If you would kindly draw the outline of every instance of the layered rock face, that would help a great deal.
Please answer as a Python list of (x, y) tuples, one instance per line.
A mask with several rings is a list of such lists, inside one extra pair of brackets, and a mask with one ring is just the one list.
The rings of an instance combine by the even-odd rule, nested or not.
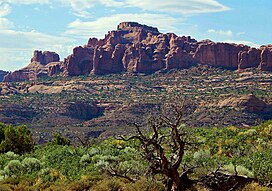
[(243, 69), (252, 67), (264, 70), (272, 70), (272, 46), (265, 46), (258, 49), (247, 46), (227, 43), (218, 43), (207, 40), (198, 42), (190, 37), (180, 37), (172, 33), (164, 34), (160, 33), (157, 28), (151, 27), (134, 22), (123, 22), (118, 25), (116, 30), (109, 32), (104, 39), (99, 40), (95, 38), (90, 38), (87, 45), (83, 47), (78, 47), (74, 49), (74, 53), (66, 59), (66, 75), (84, 75), (89, 73), (94, 74), (103, 74), (123, 72), (149, 73), (177, 68), (187, 68), (197, 64), (210, 65), (216, 67), (221, 67), (229, 69)]
[(232, 69), (238, 69), (239, 61), (238, 56), (240, 52), (248, 51), (249, 47), (248, 46), (232, 44), (224, 43), (217, 43), (209, 41), (202, 41), (204, 42), (200, 42), (198, 47), (194, 55), (194, 57), (198, 62), (200, 64), (205, 64), (217, 67), (220, 67)]
[(65, 74), (68, 76), (72, 76), (89, 74), (92, 69), (93, 57), (94, 52), (93, 48), (85, 47), (77, 47), (73, 49), (73, 54), (69, 56), (64, 60), (65, 69)]
[(230, 69), (243, 69), (252, 67), (267, 71), (272, 71), (272, 45), (263, 46), (258, 49), (247, 46), (227, 43), (218, 43), (207, 40), (198, 42), (194, 39), (190, 37), (178, 36), (172, 33), (163, 34), (159, 32), (157, 28), (152, 27), (133, 22), (122, 22), (117, 26), (117, 30), (110, 31), (103, 39), (90, 38), (86, 45), (73, 48), (73, 54), (64, 59), (64, 62), (59, 62), (59, 57), (56, 53), (47, 51), (43, 52), (39, 51), (35, 51), (31, 63), (39, 63), (39, 76), (37, 72), (37, 66), (34, 66), (35, 70), (28, 67), (10, 74), (5, 77), (4, 81), (15, 81), (30, 80), (42, 76), (53, 76), (59, 74), (66, 76), (71, 76), (95, 74), (104, 74), (125, 72), (142, 73), (149, 73), (168, 70), (175, 68), (187, 68), (197, 64), (210, 65), (216, 67), (220, 67)]
[(42, 52), (42, 51), (35, 50), (34, 52), (33, 59), (32, 57), (31, 62), (38, 62), (43, 65), (45, 65), (52, 62), (59, 62), (60, 60), (59, 56), (58, 54), (54, 52), (46, 51)]
[(68, 75), (85, 75), (90, 71), (91, 74), (103, 74), (124, 72), (148, 73), (175, 68), (186, 68), (196, 64), (196, 60), (193, 57), (192, 51), (195, 51), (197, 41), (188, 37), (179, 37), (173, 34), (163, 34), (159, 32), (157, 28), (151, 27), (133, 22), (124, 22), (117, 25), (117, 30), (109, 32), (102, 41), (94, 38), (89, 39), (88, 44), (83, 47), (77, 47), (74, 49), (74, 53), (65, 60), (66, 67), (65, 72)]
[(261, 49), (261, 62), (259, 66), (260, 69), (264, 71), (272, 71), (272, 45), (267, 45), (269, 46), (262, 46)]
[(56, 75), (57, 74), (62, 72), (63, 71), (61, 62), (59, 62), (60, 59), (58, 54), (54, 52), (44, 51), (45, 52), (35, 50), (33, 54), (33, 58), (31, 59), (31, 63), (27, 66), (26, 67), (16, 71), (6, 74), (3, 79), (4, 82), (26, 81), (31, 80), (35, 80), (39, 78)]

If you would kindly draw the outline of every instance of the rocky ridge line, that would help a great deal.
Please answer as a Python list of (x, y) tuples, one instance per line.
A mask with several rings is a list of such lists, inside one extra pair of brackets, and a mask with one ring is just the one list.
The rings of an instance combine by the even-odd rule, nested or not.
[(31, 80), (46, 76), (52, 76), (56, 75), (71, 76), (95, 74), (103, 75), (104, 74), (125, 72), (138, 73), (150, 73), (169, 70), (175, 68), (179, 69), (191, 67), (196, 64), (200, 64), (236, 70), (236, 69), (257, 68), (263, 71), (272, 71), (272, 45), (263, 46), (258, 49), (243, 45), (215, 42), (208, 40), (201, 41), (199, 42), (189, 36), (178, 36), (173, 33), (161, 34), (157, 28), (144, 25), (134, 22), (122, 22), (117, 26), (117, 30), (110, 31), (103, 39), (90, 38), (86, 45), (73, 48), (73, 54), (65, 58), (63, 62), (59, 62), (59, 56), (55, 53), (46, 51), (42, 53), (41, 51), (35, 51), (30, 65), (20, 70), (7, 74), (4, 79), (5, 82)]

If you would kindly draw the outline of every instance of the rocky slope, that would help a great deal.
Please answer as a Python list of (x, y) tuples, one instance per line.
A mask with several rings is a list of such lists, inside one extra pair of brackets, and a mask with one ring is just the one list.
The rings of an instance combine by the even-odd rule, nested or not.
[(123, 22), (118, 25), (116, 30), (111, 31), (102, 39), (90, 38), (86, 45), (73, 48), (73, 54), (65, 58), (63, 62), (59, 62), (59, 57), (56, 53), (35, 51), (30, 65), (27, 67), (9, 74), (5, 77), (4, 81), (15, 81), (32, 80), (44, 76), (52, 76), (60, 74), (64, 76), (72, 76), (94, 74), (104, 74), (125, 72), (138, 73), (151, 73), (159, 71), (163, 71), (175, 68), (187, 68), (197, 64), (219, 67), (237, 70), (235, 69), (257, 68), (264, 71), (272, 71), (272, 45), (263, 46), (258, 49), (243, 45), (224, 43), (218, 43), (207, 40), (198, 42), (189, 36), (178, 36), (172, 33), (163, 34), (159, 32), (157, 28), (152, 27), (133, 22)]
[(132, 130), (127, 127), (127, 122), (141, 122), (152, 113), (158, 112), (161, 104), (167, 102), (176, 96), (190, 102), (190, 112), (184, 116), (183, 122), (189, 126), (195, 127), (208, 126), (226, 127), (230, 126), (245, 127), (258, 124), (265, 120), (272, 119), (272, 72), (261, 71), (255, 68), (234, 71), (208, 66), (200, 65), (181, 70), (172, 70), (163, 74), (137, 75), (127, 73), (107, 75), (76, 76), (72, 78), (63, 77), (43, 79), (33, 82), (0, 83), (0, 121), (5, 123), (22, 124), (27, 124), (37, 136), (49, 136), (51, 131), (64, 131), (68, 133), (80, 131), (99, 133), (103, 132), (102, 137)]

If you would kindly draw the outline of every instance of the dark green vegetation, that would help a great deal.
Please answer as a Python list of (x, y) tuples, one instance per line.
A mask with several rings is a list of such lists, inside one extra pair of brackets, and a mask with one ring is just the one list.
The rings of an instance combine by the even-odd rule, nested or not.
[(15, 128), (11, 125), (5, 125), (2, 123), (0, 123), (0, 152), (2, 153), (10, 151), (12, 151), (17, 154), (23, 154), (32, 151), (34, 147), (34, 142), (32, 138), (32, 134), (28, 128), (24, 125), (19, 126)]
[[(19, 155), (17, 149), (21, 145), (17, 145), (4, 151), (0, 155), (0, 190), (90, 190), (103, 191), (112, 190), (116, 191), (120, 190), (134, 190), (138, 191), (147, 190), (153, 191), (166, 190), (165, 183), (165, 177), (163, 174), (151, 175), (147, 175), (149, 168), (149, 163), (144, 154), (144, 149), (139, 141), (132, 140), (126, 141), (114, 138), (89, 140), (89, 146), (68, 146), (69, 142), (65, 138), (56, 133), (54, 141), (44, 146), (35, 146), (31, 152)], [(187, 169), (192, 169), (187, 175), (193, 182), (192, 187), (188, 190), (206, 190), (204, 183), (208, 175), (220, 167), (220, 171), (235, 174), (235, 169), (238, 174), (253, 178), (256, 182), (247, 185), (243, 188), (237, 190), (272, 190), (266, 186), (272, 179), (272, 122), (268, 121), (260, 125), (249, 128), (237, 128), (233, 126), (225, 128), (189, 128), (184, 125), (177, 127), (182, 133), (186, 132), (186, 139), (195, 144), (187, 145), (179, 169), (180, 173)], [(159, 143), (164, 150), (165, 155), (169, 160), (173, 153), (172, 147), (168, 147), (172, 136), (168, 136), (169, 141)], [(18, 131), (26, 132), (24, 136), (15, 138), (17, 141), (22, 140), (21, 144), (29, 143), (29, 139), (20, 139), (23, 137), (29, 137), (24, 125), (15, 129), (15, 132)], [(168, 135), (170, 129), (159, 129), (159, 136)], [(2, 124), (2, 129), (14, 129), (12, 126), (6, 126)], [(153, 134), (152, 131), (145, 135), (151, 138)], [(1, 145), (7, 140), (2, 138)], [(132, 136), (125, 136), (128, 138)]]

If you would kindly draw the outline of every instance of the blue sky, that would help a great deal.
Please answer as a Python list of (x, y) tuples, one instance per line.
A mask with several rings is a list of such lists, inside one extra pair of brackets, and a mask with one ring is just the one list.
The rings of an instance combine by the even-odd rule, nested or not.
[(0, 69), (10, 71), (18, 69), (27, 65), (35, 49), (42, 50), (48, 50), (58, 52), (62, 59), (72, 52), (73, 47), (86, 44), (89, 37), (94, 37), (103, 38), (108, 31), (115, 29), (118, 24), (123, 21), (134, 21), (153, 26), (158, 27), (161, 32), (173, 32), (179, 35), (190, 35), (198, 40), (209, 39), (216, 41), (242, 43), (257, 47), (264, 44), (272, 44), (272, 29), (271, 14), (272, 1), (268, 0), (0, 0)]

